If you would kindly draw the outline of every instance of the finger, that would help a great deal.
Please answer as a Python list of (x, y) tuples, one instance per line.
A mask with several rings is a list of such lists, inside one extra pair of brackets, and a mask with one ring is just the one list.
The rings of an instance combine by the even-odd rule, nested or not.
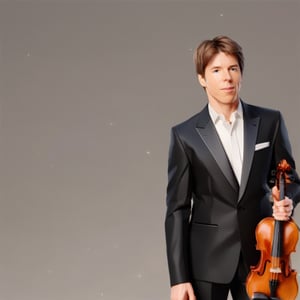
[(288, 205), (293, 204), (293, 203), (292, 199), (291, 199), (287, 197), (286, 197), (280, 201), (276, 201), (283, 204), (284, 205)]
[(290, 217), (292, 213), (292, 210), (282, 207), (278, 208), (280, 209), (274, 209), (273, 212), (273, 217), (277, 220), (288, 220)]
[(290, 213), (292, 213), (293, 209), (294, 209), (293, 202), (291, 199), (284, 199), (286, 200), (282, 200), (278, 207), (280, 207), (284, 208), (284, 211)]
[(291, 218), (289, 216), (285, 215), (283, 215), (273, 214), (274, 219), (278, 221), (287, 221)]
[(188, 297), (189, 296), (188, 300), (197, 300), (193, 291), (189, 291)]
[(287, 198), (285, 199), (284, 199), (280, 201), (275, 200), (273, 204), (273, 206), (277, 207), (278, 208), (280, 207), (291, 208), (292, 210), (293, 206), (293, 201), (291, 199)]

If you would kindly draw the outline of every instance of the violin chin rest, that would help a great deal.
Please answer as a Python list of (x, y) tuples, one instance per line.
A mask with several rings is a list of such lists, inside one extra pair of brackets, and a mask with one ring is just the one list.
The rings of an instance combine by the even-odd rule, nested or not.
[(255, 292), (252, 298), (250, 299), (253, 300), (280, 300), (279, 298), (275, 297), (269, 297), (264, 294)]

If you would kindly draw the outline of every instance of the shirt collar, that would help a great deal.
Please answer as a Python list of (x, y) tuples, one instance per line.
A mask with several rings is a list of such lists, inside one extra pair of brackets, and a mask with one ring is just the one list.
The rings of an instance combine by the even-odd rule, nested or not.
[[(215, 124), (220, 120), (225, 120), (225, 118), (223, 114), (221, 114), (217, 113), (213, 107), (212, 107), (209, 102), (208, 105), (209, 114), (214, 124)], [(241, 103), (241, 101), (240, 100), (237, 108), (236, 111), (235, 111), (231, 114), (230, 119), (234, 119), (233, 120), (238, 118), (243, 119), (243, 111)]]

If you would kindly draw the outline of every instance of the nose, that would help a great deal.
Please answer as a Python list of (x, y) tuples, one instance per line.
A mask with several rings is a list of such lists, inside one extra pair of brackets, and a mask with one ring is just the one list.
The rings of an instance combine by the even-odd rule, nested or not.
[(229, 70), (225, 70), (224, 73), (224, 80), (231, 81), (232, 79), (232, 78), (231, 74)]

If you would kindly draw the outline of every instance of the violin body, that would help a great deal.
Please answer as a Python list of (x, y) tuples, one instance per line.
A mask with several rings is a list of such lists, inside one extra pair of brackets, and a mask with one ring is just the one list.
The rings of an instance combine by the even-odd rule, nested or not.
[[(273, 258), (271, 257), (272, 249), (272, 243), (275, 224), (274, 218), (269, 217), (264, 219), (257, 225), (256, 230), (257, 250), (261, 250), (261, 257), (257, 266), (253, 266), (247, 278), (246, 285), (247, 292), (249, 297), (253, 299), (254, 293), (258, 292), (270, 297), (275, 296), (281, 300), (295, 300), (298, 293), (297, 272), (291, 268), (290, 257), (291, 252), (295, 252), (298, 239), (298, 228), (293, 220), (281, 222), (283, 242), (281, 256), (276, 263), (279, 267), (280, 273), (272, 273), (272, 268), (274, 268), (274, 262), (272, 263)], [(278, 286), (276, 290), (276, 295), (271, 295), (270, 286), (270, 280), (275, 277), (278, 282)]]

